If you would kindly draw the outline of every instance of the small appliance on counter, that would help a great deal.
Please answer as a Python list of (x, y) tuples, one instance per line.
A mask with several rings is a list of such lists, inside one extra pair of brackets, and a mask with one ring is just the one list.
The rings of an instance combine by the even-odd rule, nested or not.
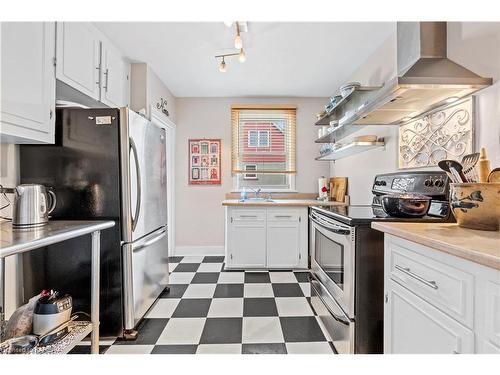
[(33, 184), (24, 184), (17, 186), (14, 190), (15, 197), (14, 198), (13, 210), (12, 225), (16, 227), (31, 227), (42, 226), (48, 223), (50, 213), (55, 209), (57, 200), (54, 192), (42, 185), (31, 183)]

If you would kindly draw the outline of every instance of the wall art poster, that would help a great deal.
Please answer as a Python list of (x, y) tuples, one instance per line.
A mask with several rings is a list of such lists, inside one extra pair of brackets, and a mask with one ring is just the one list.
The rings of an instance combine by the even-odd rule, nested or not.
[(473, 152), (474, 102), (472, 98), (439, 109), (419, 118), (413, 120), (399, 127), (399, 168), (416, 168), (436, 166), (438, 162), (444, 159), (461, 160), (463, 156)]
[(188, 141), (189, 159), (189, 179), (188, 183), (191, 185), (221, 185), (221, 139), (191, 139)]

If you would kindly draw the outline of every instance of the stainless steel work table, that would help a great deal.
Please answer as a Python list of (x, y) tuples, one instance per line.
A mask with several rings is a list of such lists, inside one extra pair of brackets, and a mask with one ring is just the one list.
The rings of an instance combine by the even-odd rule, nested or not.
[(115, 226), (114, 221), (64, 221), (54, 220), (43, 226), (35, 228), (15, 229), (10, 222), (5, 221), (0, 224), (0, 324), (4, 324), (5, 316), (5, 257), (19, 254), (84, 235), (92, 234), (91, 249), (91, 322), (80, 322), (76, 321), (69, 327), (73, 328), (69, 334), (59, 342), (42, 348), (37, 348), (36, 353), (66, 353), (91, 332), (91, 353), (99, 354), (99, 319), (100, 269), (100, 231)]

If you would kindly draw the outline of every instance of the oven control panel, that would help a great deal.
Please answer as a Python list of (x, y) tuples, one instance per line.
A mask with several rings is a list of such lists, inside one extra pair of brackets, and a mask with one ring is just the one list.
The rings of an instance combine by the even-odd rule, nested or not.
[(435, 171), (436, 172), (418, 171), (419, 172), (396, 173), (376, 175), (372, 189), (373, 194), (386, 194), (408, 192), (408, 193), (421, 194), (431, 196), (447, 196), (449, 183), (448, 178), (445, 172)]

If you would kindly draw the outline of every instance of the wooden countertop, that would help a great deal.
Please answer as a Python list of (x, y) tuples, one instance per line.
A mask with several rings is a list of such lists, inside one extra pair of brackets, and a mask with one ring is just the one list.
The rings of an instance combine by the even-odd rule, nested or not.
[(453, 223), (416, 223), (372, 222), (371, 226), (375, 229), (386, 233), (412, 241), (449, 254), (490, 267), (495, 269), (500, 270), (500, 231), (482, 231), (463, 228)]
[(311, 199), (277, 199), (270, 201), (263, 200), (261, 201), (255, 201), (249, 200), (245, 201), (241, 201), (237, 199), (227, 199), (222, 202), (222, 206), (267, 206), (271, 207), (288, 206), (345, 206), (347, 203), (330, 201), (328, 202)]

